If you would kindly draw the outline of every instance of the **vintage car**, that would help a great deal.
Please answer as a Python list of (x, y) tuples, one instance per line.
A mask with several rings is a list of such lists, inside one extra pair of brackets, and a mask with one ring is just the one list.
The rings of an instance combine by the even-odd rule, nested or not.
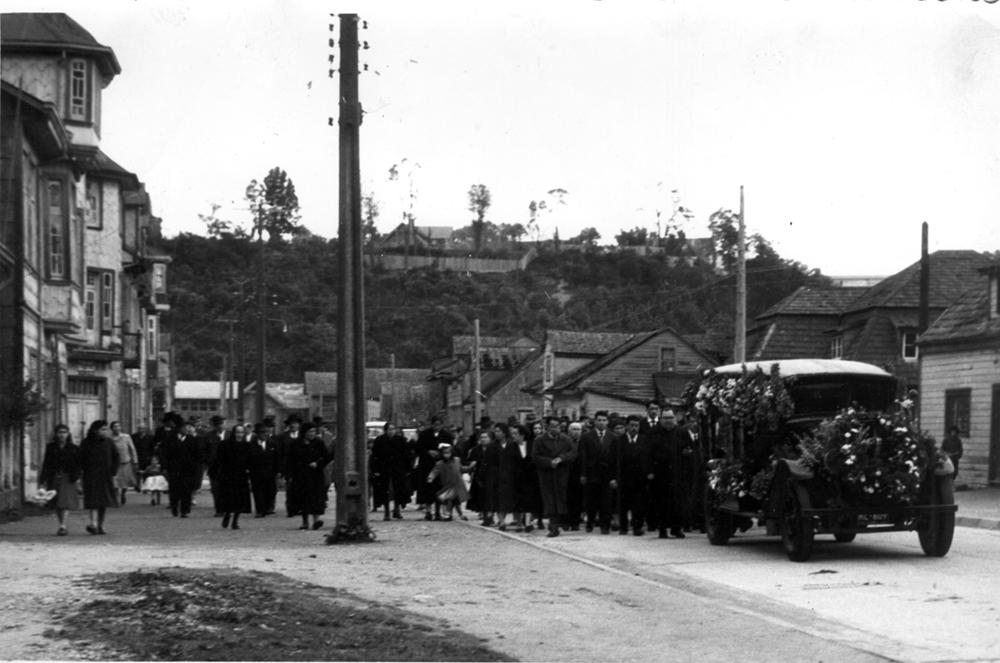
[(726, 545), (733, 535), (757, 525), (765, 527), (768, 535), (781, 535), (789, 560), (804, 562), (811, 557), (815, 535), (830, 534), (839, 542), (850, 542), (860, 533), (916, 530), (923, 550), (929, 556), (944, 557), (952, 543), (957, 507), (954, 502), (950, 460), (938, 450), (932, 438), (920, 433), (913, 419), (911, 401), (896, 401), (896, 379), (880, 368), (859, 362), (816, 358), (726, 365), (707, 372), (688, 388), (687, 395), (706, 462), (702, 505), (706, 532), (712, 545)]

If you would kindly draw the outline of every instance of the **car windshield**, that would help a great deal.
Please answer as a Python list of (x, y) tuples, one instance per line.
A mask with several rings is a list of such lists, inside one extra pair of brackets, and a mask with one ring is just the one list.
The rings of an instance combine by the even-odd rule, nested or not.
[(795, 408), (794, 418), (830, 416), (845, 408), (852, 407), (867, 410), (883, 410), (889, 408), (894, 403), (895, 383), (891, 378), (852, 376), (838, 376), (822, 375), (799, 377), (787, 386)]

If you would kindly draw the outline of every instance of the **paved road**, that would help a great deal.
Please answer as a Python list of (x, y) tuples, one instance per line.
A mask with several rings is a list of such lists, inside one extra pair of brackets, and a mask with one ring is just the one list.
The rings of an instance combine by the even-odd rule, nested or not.
[(870, 535), (850, 544), (821, 543), (809, 564), (788, 563), (777, 539), (744, 535), (718, 549), (696, 534), (682, 541), (641, 537), (569, 533), (552, 540), (537, 532), (527, 535), (506, 534), (463, 523), (426, 523), (411, 509), (403, 522), (371, 521), (379, 536), (375, 545), (325, 546), (319, 533), (296, 531), (297, 518), (246, 519), (241, 531), (222, 530), (207, 509), (199, 506), (190, 520), (173, 519), (165, 509), (134, 501), (109, 515), (109, 536), (95, 537), (84, 534), (82, 514), (74, 514), (71, 537), (56, 538), (51, 518), (35, 518), (0, 526), (0, 581), (5, 590), (0, 598), (0, 649), (6, 658), (71, 658), (72, 651), (47, 651), (36, 646), (45, 627), (43, 606), (69, 591), (72, 579), (87, 573), (165, 566), (228, 567), (274, 571), (439, 618), (484, 638), (494, 647), (524, 660), (873, 661), (1000, 660), (997, 606), (1000, 602), (1000, 533), (959, 527), (951, 554), (941, 560), (923, 557), (915, 534)]

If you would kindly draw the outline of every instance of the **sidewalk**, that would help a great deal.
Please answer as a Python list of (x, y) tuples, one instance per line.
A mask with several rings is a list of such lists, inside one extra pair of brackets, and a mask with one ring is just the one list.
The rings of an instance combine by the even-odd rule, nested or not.
[(990, 486), (992, 487), (955, 491), (955, 501), (959, 506), (955, 524), (959, 526), (996, 530), (1000, 530), (1000, 486)]

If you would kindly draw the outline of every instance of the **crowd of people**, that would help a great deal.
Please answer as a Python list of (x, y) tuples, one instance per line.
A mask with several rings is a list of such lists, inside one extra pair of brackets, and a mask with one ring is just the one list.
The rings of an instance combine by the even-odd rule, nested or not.
[[(549, 537), (568, 529), (637, 535), (656, 530), (661, 538), (684, 538), (697, 518), (696, 479), (701, 461), (697, 436), (678, 421), (673, 411), (650, 401), (645, 416), (600, 412), (576, 422), (557, 416), (495, 423), (485, 416), (468, 437), (436, 415), (409, 440), (393, 423), (385, 424), (382, 434), (369, 441), (369, 483), (372, 508), (387, 520), (403, 518), (402, 510), (415, 501), (425, 520), (466, 520), (474, 513), (483, 526), (522, 532), (547, 529)], [(67, 513), (83, 505), (90, 517), (86, 530), (93, 535), (105, 534), (107, 508), (125, 504), (130, 490), (142, 491), (156, 507), (165, 493), (172, 516), (187, 519), (207, 475), (213, 508), (223, 528), (240, 529), (240, 515), (254, 513), (257, 519), (275, 514), (278, 491), (284, 489), (286, 516), (302, 518), (298, 529), (321, 529), (333, 478), (334, 438), (321, 419), (305, 422), (296, 413), (287, 418), (280, 434), (273, 416), (251, 427), (239, 423), (227, 429), (225, 417), (213, 416), (203, 429), (197, 421), (169, 412), (154, 431), (141, 424), (133, 435), (124, 434), (117, 422), (94, 421), (80, 445), (75, 444), (66, 425), (57, 426), (45, 453), (40, 482), (51, 494), (48, 504), (56, 511), (59, 535), (67, 535)]]
[(392, 422), (372, 443), (369, 466), (374, 511), (384, 511), (384, 519), (399, 518), (413, 495), (426, 520), (468, 519), (467, 513), (476, 513), (483, 526), (524, 533), (544, 528), (552, 538), (565, 530), (642, 535), (656, 530), (661, 538), (684, 538), (698, 518), (698, 470), (702, 461), (696, 433), (681, 424), (672, 410), (649, 401), (645, 416), (598, 412), (593, 417), (571, 422), (567, 417), (548, 416), (540, 420), (497, 422), (484, 418), (468, 438), (436, 416), (413, 440), (406, 440)]

